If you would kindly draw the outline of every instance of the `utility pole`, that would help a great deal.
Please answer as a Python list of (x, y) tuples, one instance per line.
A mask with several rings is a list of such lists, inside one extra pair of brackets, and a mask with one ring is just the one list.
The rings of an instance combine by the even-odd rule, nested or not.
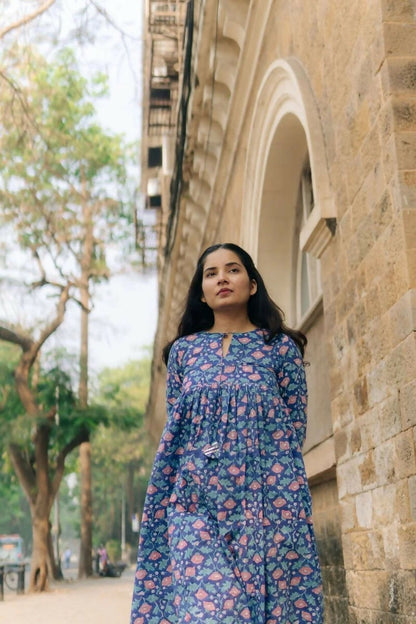
[[(60, 535), (60, 517), (59, 494), (59, 490), (58, 490), (55, 497), (54, 504), (54, 524), (55, 552), (55, 556), (58, 575), (59, 580), (63, 578), (61, 563), (59, 543)], [(55, 423), (58, 427), (60, 423), (59, 408), (59, 385), (57, 385), (55, 389), (55, 405), (56, 409), (55, 414)]]
[(122, 497), (121, 520), (121, 557), (122, 561), (126, 561), (126, 510), (126, 506), (125, 491), (123, 487), (122, 493)]

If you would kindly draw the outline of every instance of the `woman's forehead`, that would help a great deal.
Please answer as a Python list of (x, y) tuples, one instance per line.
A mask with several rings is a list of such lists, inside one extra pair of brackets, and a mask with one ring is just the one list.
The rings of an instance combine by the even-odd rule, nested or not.
[(222, 266), (231, 263), (237, 263), (241, 265), (243, 264), (239, 256), (234, 252), (228, 249), (223, 248), (219, 248), (209, 254), (205, 259), (203, 267), (205, 269), (209, 267), (214, 268), (218, 266)]

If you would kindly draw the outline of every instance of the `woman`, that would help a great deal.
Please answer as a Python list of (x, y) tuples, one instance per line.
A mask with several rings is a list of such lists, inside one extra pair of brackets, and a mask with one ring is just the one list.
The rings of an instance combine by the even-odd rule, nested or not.
[(201, 622), (205, 624), (252, 624), (322, 623), (322, 587), (311, 517), (311, 502), (301, 451), (306, 429), (306, 386), (302, 359), (306, 338), (300, 333), (285, 327), (280, 310), (269, 297), (262, 279), (248, 254), (235, 244), (220, 244), (208, 248), (200, 258), (189, 291), (184, 314), (178, 328), (178, 337), (164, 349), (168, 367), (167, 390), (168, 419), (154, 465), (144, 509), (132, 610), (131, 624), (179, 624)]

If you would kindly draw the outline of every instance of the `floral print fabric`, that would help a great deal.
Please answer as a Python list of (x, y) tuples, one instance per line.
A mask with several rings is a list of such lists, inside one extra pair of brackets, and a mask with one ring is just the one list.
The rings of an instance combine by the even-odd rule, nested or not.
[(311, 518), (311, 501), (301, 451), (306, 429), (306, 383), (301, 355), (295, 343), (285, 334), (267, 344), (267, 333), (261, 329), (233, 335), (227, 355), (223, 356), (223, 334), (202, 332), (177, 339), (171, 350), (168, 365), (167, 394), (168, 418), (155, 461), (147, 493), (142, 522), (130, 624), (180, 624), (202, 622), (206, 624), (283, 624), (322, 623), (322, 585)]

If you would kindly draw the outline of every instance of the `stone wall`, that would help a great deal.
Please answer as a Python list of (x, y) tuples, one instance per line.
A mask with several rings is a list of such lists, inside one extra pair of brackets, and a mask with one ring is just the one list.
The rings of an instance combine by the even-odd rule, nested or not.
[(311, 487), (314, 512), (314, 525), (322, 572), (325, 601), (325, 624), (345, 624), (349, 623), (348, 606), (348, 599), (343, 556), (341, 522), (339, 507), (337, 486), (335, 478)]
[[(313, 480), (315, 522), (325, 578), (328, 624), (348, 621), (355, 624), (411, 624), (416, 619), (416, 341), (416, 4), (415, 0), (260, 1), (219, 0), (219, 25), (216, 30), (214, 12), (207, 17), (212, 34), (197, 62), (198, 90), (205, 95), (192, 110), (192, 147), (196, 143), (199, 116), (213, 133), (205, 139), (207, 152), (215, 139), (215, 153), (204, 155), (204, 144), (198, 144), (198, 164), (193, 163), (191, 149), (176, 242), (164, 293), (164, 330), (173, 324), (187, 276), (180, 267), (192, 267), (203, 246), (213, 242), (229, 240), (239, 243), (243, 239), (244, 222), (251, 219), (258, 197), (245, 204), (250, 187), (261, 188), (263, 181), (256, 178), (252, 128), (261, 126), (267, 103), (256, 100), (271, 66), (278, 60), (295, 59), (307, 78), (322, 134), (324, 156), (315, 167), (316, 196), (320, 198), (322, 171), (328, 176), (337, 230), (321, 255), (323, 322), (311, 341), (320, 346), (320, 358), (327, 358), (329, 397), (322, 409), (329, 413), (332, 426), (323, 433), (311, 430), (311, 441), (317, 456), (323, 436), (335, 442), (336, 480)], [(278, 279), (292, 269), (290, 256), (267, 271)], [(215, 98), (215, 69), (231, 65), (232, 71), (224, 72)], [(275, 231), (275, 248), (291, 233), (284, 227)], [(163, 377), (161, 371), (153, 386), (154, 396), (163, 395)], [(237, 26), (223, 16), (242, 6)], [(309, 149), (313, 151), (316, 128), (305, 128)], [(266, 135), (256, 161), (269, 158)], [(223, 42), (235, 34), (237, 43)], [(198, 28), (205, 27), (202, 11)], [(221, 65), (221, 52), (229, 55)], [(292, 172), (284, 171), (282, 183)], [(209, 124), (210, 106), (215, 112)], [(261, 236), (254, 226), (253, 238)], [(167, 333), (158, 337), (163, 344)], [(280, 154), (279, 168), (285, 164)], [(207, 13), (210, 5), (202, 3)]]

